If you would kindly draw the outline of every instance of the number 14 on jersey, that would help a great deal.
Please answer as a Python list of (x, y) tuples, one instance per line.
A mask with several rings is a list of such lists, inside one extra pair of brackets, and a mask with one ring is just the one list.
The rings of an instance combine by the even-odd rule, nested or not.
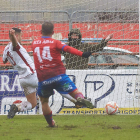
[(50, 47), (48, 46), (44, 46), (43, 48), (42, 55), (40, 52), (40, 47), (36, 47), (34, 51), (37, 55), (38, 59), (40, 63), (43, 63), (43, 60), (47, 60), (52, 61), (53, 58), (52, 57), (50, 53)]

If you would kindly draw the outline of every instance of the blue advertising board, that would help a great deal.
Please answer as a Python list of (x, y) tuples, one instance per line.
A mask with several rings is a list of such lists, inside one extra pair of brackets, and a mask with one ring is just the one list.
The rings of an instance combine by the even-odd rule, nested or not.
[(0, 115), (2, 110), (1, 108), (2, 102), (2, 100), (5, 98), (9, 98), (10, 101), (10, 97), (12, 99), (14, 97), (25, 97), (25, 95), (24, 95), (22, 87), (21, 88), (18, 76), (18, 72), (16, 71), (0, 71)]

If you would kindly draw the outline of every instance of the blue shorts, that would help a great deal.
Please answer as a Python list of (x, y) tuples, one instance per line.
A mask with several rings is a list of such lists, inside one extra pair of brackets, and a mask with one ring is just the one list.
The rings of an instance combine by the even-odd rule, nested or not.
[(69, 75), (63, 74), (61, 75), (59, 75), (55, 77), (48, 79), (38, 83), (38, 90), (37, 92), (39, 96), (47, 98), (54, 94), (53, 88), (54, 89), (60, 93), (61, 94), (68, 94), (78, 88), (75, 85), (68, 76)]

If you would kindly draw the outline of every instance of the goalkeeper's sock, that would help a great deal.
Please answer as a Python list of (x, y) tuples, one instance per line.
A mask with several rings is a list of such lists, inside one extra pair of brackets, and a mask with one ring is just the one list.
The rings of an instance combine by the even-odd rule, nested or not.
[(43, 114), (46, 120), (49, 125), (50, 126), (54, 125), (53, 124), (52, 111), (48, 114), (46, 115)]
[(31, 103), (27, 101), (23, 101), (18, 107), (18, 110), (21, 112), (28, 111), (26, 110), (31, 110), (32, 108), (32, 104)]
[(83, 94), (79, 92), (79, 94), (78, 92), (75, 96), (75, 100), (76, 99), (79, 97), (84, 99), (84, 98)]

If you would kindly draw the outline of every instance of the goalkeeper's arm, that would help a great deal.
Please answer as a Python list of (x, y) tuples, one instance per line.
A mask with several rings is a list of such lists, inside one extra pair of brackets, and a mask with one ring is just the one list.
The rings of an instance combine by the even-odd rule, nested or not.
[(96, 45), (92, 45), (90, 44), (87, 48), (87, 50), (93, 52), (94, 53), (100, 51), (104, 50), (103, 49), (107, 44), (110, 39), (112, 39), (113, 35), (114, 34), (112, 34), (108, 35), (105, 39), (102, 39), (100, 43)]

